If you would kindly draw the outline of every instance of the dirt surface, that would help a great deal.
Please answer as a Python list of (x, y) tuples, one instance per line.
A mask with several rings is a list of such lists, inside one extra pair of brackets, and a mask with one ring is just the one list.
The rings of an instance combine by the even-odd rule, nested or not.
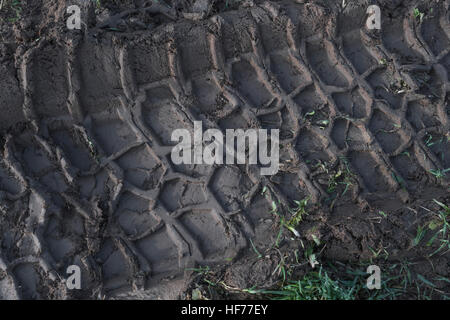
[[(419, 244), (414, 243), (418, 227), (430, 224), (439, 208), (433, 199), (449, 205), (450, 154), (449, 113), (450, 31), (448, 1), (378, 1), (382, 14), (382, 31), (365, 29), (369, 1), (352, 1), (343, 7), (340, 1), (197, 1), (162, 2), (140, 1), (110, 1), (98, 6), (92, 1), (23, 0), (20, 10), (12, 6), (0, 10), (0, 297), (33, 299), (114, 298), (190, 298), (199, 265), (215, 268), (223, 284), (233, 292), (214, 291), (213, 298), (247, 297), (242, 288), (271, 288), (280, 281), (279, 263), (304, 255), (312, 245), (321, 263), (336, 262), (343, 266), (369, 261), (384, 267), (399, 261), (411, 261), (413, 278), (437, 279), (450, 277), (449, 247), (433, 254), (440, 246), (429, 231)], [(193, 129), (193, 121), (202, 121), (205, 128), (231, 129), (246, 128), (281, 129), (280, 171), (274, 176), (261, 176), (255, 165), (176, 165), (171, 162), (171, 132), (179, 128)], [(285, 229), (280, 233), (280, 217), (290, 217), (297, 201), (308, 198), (307, 215), (295, 227), (300, 237)], [(75, 264), (82, 268), (82, 290), (68, 290), (64, 284), (67, 266)], [(83, 30), (66, 29), (66, 7), (76, 3), (82, 8)], [(450, 292), (449, 283), (436, 281), (433, 295)], [(309, 263), (300, 263), (293, 273), (300, 275), (313, 268)], [(414, 8), (426, 13), (423, 18), (414, 17)]]

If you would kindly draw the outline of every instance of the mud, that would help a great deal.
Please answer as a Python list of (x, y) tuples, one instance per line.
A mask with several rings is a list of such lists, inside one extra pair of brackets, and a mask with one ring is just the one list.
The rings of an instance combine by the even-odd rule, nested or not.
[[(437, 206), (432, 199), (449, 204), (449, 174), (439, 178), (431, 173), (450, 168), (449, 101), (450, 35), (448, 1), (378, 1), (382, 11), (382, 31), (364, 29), (368, 1), (350, 2), (345, 8), (323, 1), (245, 1), (227, 6), (224, 1), (170, 3), (170, 7), (159, 7), (147, 1), (109, 2), (101, 8), (82, 0), (70, 2), (81, 6), (86, 22), (81, 30), (68, 31), (65, 26), (67, 2), (29, 0), (17, 21), (8, 22), (11, 12), (2, 10), (0, 57), (0, 298), (13, 299), (185, 298), (197, 266), (222, 268), (225, 282), (233, 288), (272, 287), (278, 281), (273, 271), (285, 253), (306, 249), (288, 230), (279, 237), (279, 226), (272, 202), (281, 214), (288, 214), (296, 201), (309, 197), (308, 214), (297, 228), (304, 243), (317, 239), (324, 245), (320, 251), (321, 260), (349, 264), (373, 258), (373, 249), (389, 252), (382, 264), (407, 259), (415, 263), (414, 271), (432, 279), (450, 276), (449, 251), (428, 257), (439, 245), (412, 246), (418, 225), (429, 222)], [(171, 162), (171, 131), (180, 128), (193, 129), (193, 121), (203, 121), (204, 128), (230, 129), (243, 128), (280, 129), (280, 171), (272, 177), (261, 176), (255, 165), (176, 165)], [(65, 284), (67, 266), (75, 264), (82, 268), (82, 290), (68, 290)], [(254, 248), (263, 253), (276, 242), (280, 248), (255, 261)], [(413, 15), (414, 7), (428, 13), (420, 23)], [(440, 292), (450, 293), (449, 283), (437, 282)]]

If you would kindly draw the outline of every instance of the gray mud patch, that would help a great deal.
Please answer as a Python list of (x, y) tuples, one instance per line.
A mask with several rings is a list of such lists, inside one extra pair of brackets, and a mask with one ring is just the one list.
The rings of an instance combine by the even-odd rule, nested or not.
[[(217, 268), (223, 282), (238, 295), (218, 292), (216, 298), (245, 297), (239, 289), (255, 287), (268, 289), (280, 283), (280, 272), (274, 272), (287, 255), (305, 256), (306, 248), (299, 242), (320, 245), (314, 248), (321, 260), (348, 264), (374, 259), (373, 250), (386, 250), (390, 257), (379, 264), (408, 259), (417, 263), (417, 272), (428, 278), (449, 277), (448, 250), (428, 258), (438, 245), (413, 246), (417, 226), (429, 224), (438, 208), (433, 199), (449, 204), (449, 174), (445, 174), (450, 165), (448, 93), (449, 55), (448, 11), (444, 3), (400, 1), (382, 4), (383, 31), (369, 31), (364, 28), (366, 1), (356, 2), (343, 9), (317, 1), (245, 1), (227, 6), (225, 1), (200, 1), (168, 2), (168, 7), (149, 5), (146, 1), (108, 2), (101, 9), (85, 4), (83, 10), (89, 17), (85, 30), (70, 32), (65, 29), (64, 2), (39, 1), (24, 10), (11, 27), (3, 28), (0, 54), (0, 298), (13, 299), (189, 298), (200, 267)], [(252, 165), (175, 165), (170, 159), (172, 130), (183, 128), (192, 131), (194, 121), (203, 121), (208, 128), (227, 129), (268, 128), (281, 130), (280, 170), (275, 176), (265, 177)], [(295, 227), (301, 238), (280, 229), (280, 215), (290, 219), (297, 200), (310, 199), (304, 219)], [(66, 270), (69, 265), (79, 265), (82, 272), (82, 290), (72, 291), (65, 286)], [(411, 14), (417, 5), (423, 10), (433, 8), (421, 23)], [(308, 262), (297, 265), (300, 274), (312, 269)], [(439, 282), (439, 292), (449, 292), (448, 284)], [(14, 11), (0, 12), (2, 18), (9, 17)], [(46, 18), (33, 29), (31, 22)], [(379, 212), (388, 213), (387, 219), (380, 218)]]

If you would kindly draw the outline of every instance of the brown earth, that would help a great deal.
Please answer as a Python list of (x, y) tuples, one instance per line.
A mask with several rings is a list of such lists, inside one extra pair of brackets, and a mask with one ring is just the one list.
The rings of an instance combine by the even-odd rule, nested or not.
[[(98, 7), (91, 1), (22, 0), (21, 10), (7, 6), (0, 11), (0, 132), (0, 297), (41, 299), (68, 298), (189, 298), (198, 266), (212, 266), (229, 292), (213, 292), (213, 298), (247, 297), (240, 288), (273, 288), (281, 279), (276, 270), (281, 261), (291, 264), (294, 254), (303, 258), (307, 248), (313, 246), (319, 261), (351, 266), (370, 261), (385, 268), (397, 262), (410, 261), (413, 276), (431, 279), (450, 278), (449, 247), (430, 256), (440, 246), (437, 240), (426, 246), (434, 232), (429, 231), (418, 245), (414, 243), (418, 226), (429, 225), (440, 208), (432, 199), (450, 205), (449, 176), (444, 170), (450, 167), (449, 103), (450, 33), (448, 1), (377, 1), (382, 10), (382, 31), (365, 29), (366, 10), (371, 1), (354, 1), (344, 7), (324, 1), (180, 1), (154, 4), (150, 1), (109, 1)], [(254, 165), (175, 165), (170, 160), (172, 130), (192, 127), (200, 119), (205, 128), (231, 129), (246, 128), (281, 129), (280, 171), (275, 176), (261, 176)], [(287, 230), (280, 234), (280, 216), (290, 217), (295, 200), (309, 199), (306, 215), (297, 227), (300, 239)], [(83, 30), (67, 30), (65, 8), (76, 3), (82, 8)], [(70, 291), (64, 284), (67, 266), (75, 264), (82, 268), (82, 290)], [(433, 297), (450, 293), (449, 282), (436, 281)], [(294, 266), (294, 275), (301, 275), (312, 269), (307, 262)], [(413, 15), (414, 7), (426, 13), (422, 20)], [(414, 298), (414, 293), (406, 292), (403, 298)]]

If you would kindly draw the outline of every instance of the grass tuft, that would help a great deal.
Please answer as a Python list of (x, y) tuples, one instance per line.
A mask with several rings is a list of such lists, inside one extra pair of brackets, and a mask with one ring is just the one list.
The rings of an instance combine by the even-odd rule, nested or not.
[(6, 13), (7, 18), (6, 18), (8, 22), (13, 23), (17, 21), (21, 18), (22, 10), (22, 1), (20, 0), (0, 0), (0, 11), (5, 11)]
[(265, 291), (264, 293), (272, 296), (274, 300), (354, 300), (356, 297), (354, 288), (345, 286), (329, 277), (328, 273), (320, 267), (318, 271), (311, 272), (304, 276), (301, 280), (295, 281), (289, 281), (289, 283), (277, 291)]

